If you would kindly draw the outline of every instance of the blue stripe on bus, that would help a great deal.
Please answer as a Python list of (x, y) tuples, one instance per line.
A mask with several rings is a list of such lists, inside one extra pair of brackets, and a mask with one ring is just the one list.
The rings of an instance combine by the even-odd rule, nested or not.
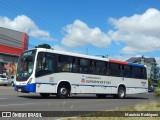
[(57, 85), (57, 83), (46, 83), (40, 82), (36, 82), (36, 84), (46, 84)]
[(81, 84), (71, 84), (74, 86), (90, 86), (103, 87), (118, 87), (116, 86), (111, 86), (99, 85), (93, 85)]
[(139, 88), (148, 89), (148, 87), (125, 87), (128, 88)]
[[(85, 84), (72, 84), (70, 85), (77, 86), (89, 86), (102, 87), (113, 87), (117, 88), (119, 86), (109, 86), (103, 85), (99, 85)], [(125, 87), (128, 88), (141, 88), (148, 89), (148, 87)], [(36, 83), (39, 84), (51, 84), (51, 83)], [(56, 83), (52, 83), (52, 86), (53, 84), (56, 85), (58, 84)]]
[[(119, 86), (111, 86), (99, 85), (93, 85), (81, 84), (71, 84), (74, 86), (89, 86), (102, 87), (113, 87), (117, 88)], [(139, 88), (148, 89), (148, 87), (125, 87), (128, 88)]]
[(144, 67), (144, 65), (135, 63), (129, 62), (128, 61), (128, 65), (140, 67)]

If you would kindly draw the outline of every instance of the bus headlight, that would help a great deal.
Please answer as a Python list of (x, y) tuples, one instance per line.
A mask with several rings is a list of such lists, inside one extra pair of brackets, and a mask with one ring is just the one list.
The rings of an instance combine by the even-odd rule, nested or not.
[(28, 84), (30, 84), (32, 82), (32, 78), (31, 77), (27, 83)]

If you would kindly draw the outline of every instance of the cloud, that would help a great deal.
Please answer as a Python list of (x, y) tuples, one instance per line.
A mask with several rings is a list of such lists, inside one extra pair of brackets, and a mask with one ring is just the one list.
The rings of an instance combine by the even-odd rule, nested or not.
[(67, 51), (65, 48), (59, 45), (54, 45), (52, 48), (56, 50), (65, 51)]
[(124, 61), (128, 60), (131, 56), (124, 56), (120, 55), (117, 55), (113, 56), (109, 56), (109, 59), (120, 60), (120, 61)]
[(156, 50), (160, 50), (160, 23), (159, 25), (160, 17), (160, 11), (156, 9), (152, 8), (149, 8), (145, 13), (141, 14), (136, 14), (132, 16), (128, 17), (123, 17), (119, 19), (111, 18), (110, 17), (109, 22), (113, 24), (115, 29), (116, 30), (111, 30), (108, 32), (108, 36), (113, 40), (117, 42), (121, 42), (125, 43), (126, 46), (123, 48), (121, 52), (125, 54), (134, 54), (142, 52), (151, 52)]
[(35, 24), (33, 20), (32, 20), (28, 17), (24, 15), (20, 15), (16, 17), (12, 20), (7, 17), (4, 17), (0, 16), (0, 27), (3, 27), (19, 31), (24, 32), (25, 32), (31, 36), (34, 37), (38, 38), (42, 40), (53, 40), (53, 39), (50, 34), (49, 32), (42, 30), (40, 30), (36, 24)]
[(75, 20), (73, 24), (68, 25), (64, 28), (64, 32), (66, 33), (63, 39), (62, 40), (62, 44), (68, 47), (74, 47), (81, 46), (89, 44), (97, 47), (105, 47), (109, 45), (110, 45), (111, 41), (106, 34), (101, 31), (98, 27), (93, 28), (89, 28), (87, 24), (79, 20)]
[(53, 49), (61, 51), (70, 52), (80, 54), (84, 54), (84, 53), (80, 51), (73, 50), (67, 49), (69, 48), (62, 45), (55, 45), (51, 47), (53, 48)]

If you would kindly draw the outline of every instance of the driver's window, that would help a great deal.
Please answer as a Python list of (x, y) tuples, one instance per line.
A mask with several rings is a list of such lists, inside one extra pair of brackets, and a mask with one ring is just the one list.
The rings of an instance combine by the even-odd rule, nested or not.
[(33, 62), (29, 62), (31, 63), (28, 63), (28, 70), (29, 74), (31, 74), (33, 70)]
[(36, 77), (38, 77), (50, 74), (54, 72), (54, 54), (41, 52), (39, 53), (38, 54), (36, 66)]

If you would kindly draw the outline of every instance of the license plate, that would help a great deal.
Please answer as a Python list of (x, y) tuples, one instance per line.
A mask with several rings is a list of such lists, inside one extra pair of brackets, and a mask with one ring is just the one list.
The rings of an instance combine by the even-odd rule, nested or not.
[(23, 90), (20, 88), (18, 88), (18, 92), (21, 92)]

